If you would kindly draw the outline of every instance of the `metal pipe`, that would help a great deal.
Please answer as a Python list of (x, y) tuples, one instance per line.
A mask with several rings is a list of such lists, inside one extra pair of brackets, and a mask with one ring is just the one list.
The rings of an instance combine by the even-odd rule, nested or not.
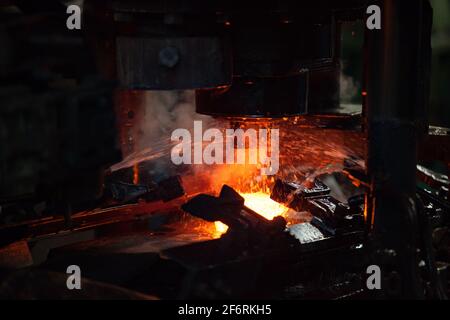
[(399, 281), (397, 287), (382, 291), (384, 295), (406, 298), (423, 298), (423, 291), (419, 278), (417, 248), (418, 225), (415, 204), (416, 148), (418, 137), (427, 125), (425, 116), (429, 90), (431, 19), (431, 6), (427, 0), (383, 0), (377, 2), (382, 12), (382, 30), (368, 30), (366, 34), (366, 88), (365, 105), (367, 109), (368, 148), (367, 161), (367, 173), (371, 180), (371, 190), (366, 199), (366, 221), (371, 229), (371, 235), (376, 247), (376, 262), (383, 264), (385, 275)]

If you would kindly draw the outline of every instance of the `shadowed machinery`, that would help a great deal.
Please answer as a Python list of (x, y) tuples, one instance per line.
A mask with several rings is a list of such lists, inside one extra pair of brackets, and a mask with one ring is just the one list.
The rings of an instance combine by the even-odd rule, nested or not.
[[(0, 299), (447, 299), (449, 293), (450, 239), (450, 132), (448, 96), (450, 45), (450, 8), (444, 0), (396, 0), (234, 1), (140, 0), (126, 1), (86, 0), (72, 3), (80, 9), (80, 28), (68, 28), (68, 1), (0, 1)], [(81, 271), (83, 290), (68, 289), (68, 266)], [(379, 27), (369, 27), (368, 19), (378, 19)], [(371, 278), (372, 270), (381, 270), (380, 278)]]

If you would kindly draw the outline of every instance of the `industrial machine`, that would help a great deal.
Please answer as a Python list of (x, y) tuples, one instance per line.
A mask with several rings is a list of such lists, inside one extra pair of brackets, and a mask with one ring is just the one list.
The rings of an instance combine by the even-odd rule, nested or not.
[[(428, 0), (257, 1), (151, 0), (118, 1), (86, 0), (82, 2), (81, 30), (66, 30), (66, 5), (56, 0), (37, 7), (30, 1), (11, 1), (3, 6), (0, 39), (5, 48), (5, 72), (1, 76), (1, 103), (7, 107), (0, 119), (5, 143), (0, 190), (0, 298), (74, 298), (189, 299), (257, 298), (272, 299), (446, 299), (449, 293), (447, 272), (450, 261), (449, 129), (428, 124), (431, 64), (432, 8)], [(279, 171), (273, 176), (260, 175), (259, 164), (198, 163), (177, 165), (170, 161), (174, 144), (170, 134), (177, 128), (191, 128), (195, 120), (222, 133), (229, 129), (279, 131)], [(86, 278), (84, 291), (66, 289), (66, 270), (69, 265), (78, 265)], [(370, 29), (365, 25), (374, 4), (381, 11), (381, 28)], [(244, 139), (236, 146), (249, 156), (262, 153), (261, 146), (252, 145)], [(381, 284), (370, 282), (373, 268), (381, 271)], [(349, 62), (358, 81), (344, 75)]]

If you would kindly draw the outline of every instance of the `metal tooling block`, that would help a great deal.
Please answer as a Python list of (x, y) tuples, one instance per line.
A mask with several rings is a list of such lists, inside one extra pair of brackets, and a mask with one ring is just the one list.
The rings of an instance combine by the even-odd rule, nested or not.
[(156, 201), (158, 200), (169, 201), (182, 196), (185, 194), (180, 176), (174, 176), (163, 180), (158, 183), (153, 183), (149, 185), (138, 185), (121, 182), (114, 182), (107, 185), (108, 190), (111, 194), (114, 200), (124, 203), (137, 200), (138, 198), (142, 198), (148, 201)]
[(305, 199), (313, 197), (320, 196), (328, 195), (331, 189), (319, 180), (315, 179), (312, 186), (307, 186), (294, 182), (287, 182), (280, 179), (277, 179), (271, 193), (271, 198), (276, 201), (282, 203), (286, 203), (290, 207), (294, 209), (299, 211)]
[(324, 239), (324, 235), (323, 234), (318, 228), (314, 226), (310, 223), (302, 223), (293, 225), (287, 227), (287, 232), (289, 232), (289, 234), (293, 236), (301, 242), (299, 243), (308, 243)]
[(337, 233), (339, 228), (343, 226), (343, 222), (346, 216), (349, 216), (351, 213), (350, 207), (343, 203), (330, 196), (326, 196), (324, 197), (317, 197), (306, 199), (303, 204), (303, 210), (309, 211), (314, 217), (310, 223), (314, 225), (320, 229), (324, 230), (328, 233), (334, 235)]
[(270, 197), (276, 201), (284, 203), (289, 207), (298, 211), (309, 211), (313, 217), (310, 223), (315, 226), (327, 234), (334, 235), (343, 227), (349, 225), (353, 221), (352, 216), (355, 212), (346, 204), (341, 202), (329, 195), (330, 191), (329, 187), (316, 178), (312, 186), (307, 186), (293, 182), (287, 182), (277, 179)]
[(193, 215), (209, 221), (220, 221), (228, 225), (232, 232), (244, 233), (254, 238), (262, 237), (265, 238), (272, 234), (282, 234), (285, 228), (286, 222), (283, 217), (276, 217), (272, 220), (268, 220), (244, 205), (244, 199), (235, 190), (224, 184), (218, 198), (207, 194), (201, 194), (194, 197), (187, 202), (182, 207), (183, 210)]

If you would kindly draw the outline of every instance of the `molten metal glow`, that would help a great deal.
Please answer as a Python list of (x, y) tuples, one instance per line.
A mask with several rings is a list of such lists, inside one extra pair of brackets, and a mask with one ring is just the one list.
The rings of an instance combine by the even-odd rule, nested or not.
[[(250, 119), (233, 120), (233, 125), (242, 129), (254, 128), (259, 129), (264, 128), (268, 129), (275, 128), (280, 129), (280, 170), (277, 174), (277, 178), (304, 183), (314, 181), (315, 177), (323, 174), (342, 171), (344, 160), (351, 156), (356, 159), (362, 159), (365, 152), (363, 138), (360, 134), (348, 131), (331, 130), (318, 130), (310, 125), (307, 118), (298, 117), (296, 118), (285, 118), (281, 120), (254, 121)], [(224, 165), (215, 167), (213, 172), (204, 172), (210, 188), (217, 194), (225, 183), (244, 196), (245, 205), (262, 216), (270, 220), (279, 215), (284, 216), (289, 224), (291, 217), (294, 221), (298, 220), (311, 219), (301, 214), (292, 218), (292, 211), (282, 204), (270, 199), (271, 190), (275, 182), (275, 176), (261, 176), (260, 169), (265, 164), (251, 165), (246, 163), (241, 165)], [(246, 145), (247, 157), (256, 154), (266, 154), (263, 150)], [(215, 234), (222, 234), (226, 229), (224, 223), (214, 223)], [(198, 180), (198, 172), (194, 179)]]
[(225, 224), (219, 221), (215, 221), (217, 222), (214, 222), (215, 226), (215, 232), (220, 235), (226, 233), (228, 229), (228, 226)]
[(283, 215), (285, 213), (289, 210), (289, 208), (271, 199), (269, 194), (262, 192), (257, 192), (255, 193), (242, 193), (241, 195), (245, 200), (245, 206), (246, 206), (259, 214), (269, 220), (273, 220), (277, 216)]
[[(289, 208), (271, 199), (269, 194), (264, 192), (260, 192), (248, 193), (240, 193), (245, 200), (245, 206), (246, 206), (262, 216), (269, 220), (273, 220), (277, 216), (285, 214), (289, 209)], [(227, 232), (229, 226), (219, 221), (215, 221), (215, 234), (219, 236)]]

